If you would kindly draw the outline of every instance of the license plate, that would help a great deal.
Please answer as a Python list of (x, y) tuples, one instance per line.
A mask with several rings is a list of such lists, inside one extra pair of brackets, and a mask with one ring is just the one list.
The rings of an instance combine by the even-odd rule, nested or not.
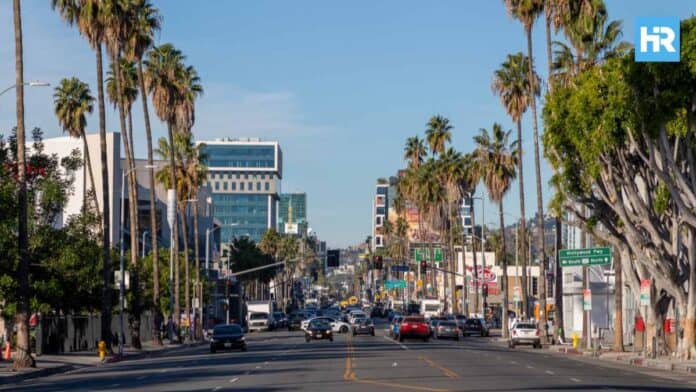
[(225, 344), (224, 342), (224, 346), (225, 348), (229, 348), (233, 345), (231, 343), (227, 342)]
[(320, 338), (322, 337), (322, 334), (317, 334), (317, 337)]

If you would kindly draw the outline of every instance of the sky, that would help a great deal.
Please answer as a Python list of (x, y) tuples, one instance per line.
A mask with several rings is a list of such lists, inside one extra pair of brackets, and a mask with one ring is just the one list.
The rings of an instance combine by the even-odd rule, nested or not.
[[(197, 103), (194, 133), (199, 140), (223, 137), (259, 137), (280, 142), (284, 155), (283, 192), (306, 191), (310, 226), (330, 247), (345, 246), (361, 242), (371, 233), (371, 207), (376, 179), (393, 175), (404, 166), (403, 147), (407, 137), (424, 134), (426, 121), (434, 114), (444, 115), (454, 124), (452, 146), (463, 153), (474, 149), (472, 138), (480, 128), (490, 128), (494, 122), (515, 129), (490, 87), (493, 73), (508, 54), (527, 50), (522, 26), (507, 15), (502, 1), (440, 0), (436, 1), (394, 0), (340, 2), (320, 0), (272, 0), (224, 1), (152, 0), (163, 16), (163, 27), (156, 44), (172, 43), (182, 51), (201, 76), (205, 94)], [(52, 9), (48, 0), (23, 0), (24, 80), (43, 80), (56, 86), (61, 78), (75, 76), (88, 83), (96, 96), (96, 70), (94, 53), (74, 28), (67, 26)], [(624, 21), (624, 40), (632, 43), (636, 16), (692, 16), (696, 10), (696, 0), (607, 0), (609, 17)], [(25, 88), (26, 128), (40, 127), (47, 138), (61, 135), (52, 104), (53, 87)], [(14, 83), (14, 44), (11, 0), (0, 0), (0, 90)], [(526, 114), (523, 124), (524, 171), (527, 217), (533, 216), (536, 204), (531, 115)], [(533, 41), (536, 71), (546, 80), (545, 30), (541, 20), (534, 27)], [(0, 133), (8, 134), (15, 121), (13, 93), (0, 96)], [(134, 109), (136, 157), (146, 157), (141, 102), (137, 102)], [(515, 182), (504, 200), (505, 211), (519, 217), (519, 185)], [(547, 183), (552, 172), (545, 161), (542, 165), (543, 198), (546, 204), (554, 191)], [(118, 131), (118, 116), (110, 105), (107, 110), (107, 130)], [(151, 110), (154, 137), (166, 136), (166, 129)], [(494, 205), (487, 203), (485, 222), (497, 227)], [(88, 118), (88, 132), (96, 132), (99, 124), (96, 113)], [(480, 185), (476, 194), (486, 196)]]

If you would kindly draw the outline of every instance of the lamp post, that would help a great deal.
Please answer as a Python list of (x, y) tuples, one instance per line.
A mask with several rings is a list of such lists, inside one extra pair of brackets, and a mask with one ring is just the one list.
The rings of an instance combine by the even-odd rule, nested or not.
[[(37, 87), (46, 87), (50, 86), (50, 83), (43, 81), (29, 81), (23, 83), (24, 86)], [(0, 94), (1, 95), (17, 87), (17, 85), (16, 84), (8, 87), (1, 91)]]
[[(120, 306), (119, 315), (120, 330), (119, 345), (119, 356), (122, 356), (123, 352), (124, 332), (124, 321), (123, 312), (125, 305), (125, 290), (124, 241), (123, 237), (124, 229), (123, 230), (124, 217), (125, 179), (130, 173), (139, 169), (147, 169), (156, 168), (156, 165), (147, 165), (140, 167), (136, 167), (132, 169), (122, 171), (120, 210), (119, 239), (120, 256), (119, 267), (120, 274), (119, 293), (119, 302)], [(131, 200), (132, 204), (135, 201)], [(131, 225), (134, 223), (130, 221)], [(130, 229), (133, 230), (132, 225)]]

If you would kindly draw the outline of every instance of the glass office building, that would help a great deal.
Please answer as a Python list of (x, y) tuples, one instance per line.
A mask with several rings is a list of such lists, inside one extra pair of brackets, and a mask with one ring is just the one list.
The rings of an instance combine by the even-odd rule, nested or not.
[(278, 233), (289, 234), (306, 235), (308, 226), (307, 217), (307, 202), (306, 193), (289, 193), (280, 195), (279, 203), (278, 224)]
[(265, 141), (253, 138), (227, 139), (199, 142), (204, 144), (205, 163), (208, 167), (208, 176), (207, 180), (212, 192), (211, 203), (214, 215), (222, 224), (220, 236), (221, 242), (229, 242), (235, 237), (248, 237), (258, 242), (267, 229), (276, 227), (277, 204), (282, 176), (282, 152), (277, 142)]

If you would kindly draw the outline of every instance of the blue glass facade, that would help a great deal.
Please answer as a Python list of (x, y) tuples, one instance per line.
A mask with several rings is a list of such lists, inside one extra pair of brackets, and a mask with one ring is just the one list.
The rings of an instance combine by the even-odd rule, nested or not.
[(207, 181), (212, 191), (212, 202), (213, 216), (221, 222), (222, 226), (220, 230), (221, 240), (224, 243), (231, 241), (234, 237), (248, 237), (258, 243), (266, 230), (276, 226), (276, 207), (282, 174), (282, 154), (277, 142), (263, 142), (255, 140), (228, 140), (221, 141), (203, 142), (203, 152), (206, 156), (205, 163), (209, 168)]

